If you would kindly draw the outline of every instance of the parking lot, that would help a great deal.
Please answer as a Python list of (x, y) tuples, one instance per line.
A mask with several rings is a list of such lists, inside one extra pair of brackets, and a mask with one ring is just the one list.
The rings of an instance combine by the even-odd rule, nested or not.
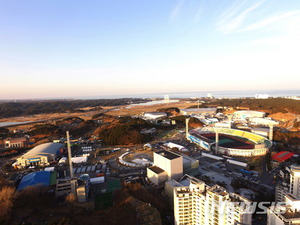
[(226, 188), (230, 191), (233, 191), (233, 188), (231, 186), (231, 181), (234, 179), (243, 179), (244, 181), (249, 187), (250, 188), (258, 190), (261, 187), (270, 191), (274, 191), (274, 187), (269, 185), (265, 184), (258, 179), (260, 178), (256, 176), (258, 175), (248, 174), (240, 170), (245, 168), (239, 166), (227, 163), (224, 163), (220, 161), (205, 157), (200, 157), (199, 159), (198, 157), (199, 163), (199, 171), (201, 175), (201, 176), (205, 176), (209, 177), (212, 182), (216, 183), (217, 181), (221, 182), (225, 182), (227, 186)]

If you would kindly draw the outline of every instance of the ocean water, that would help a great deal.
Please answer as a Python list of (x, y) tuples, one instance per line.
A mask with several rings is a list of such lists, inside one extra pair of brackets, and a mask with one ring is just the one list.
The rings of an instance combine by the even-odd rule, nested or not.
[(164, 95), (169, 95), (170, 100), (171, 99), (182, 98), (188, 98), (197, 97), (195, 98), (203, 97), (207, 97), (209, 92), (213, 97), (218, 98), (236, 98), (251, 97), (255, 97), (256, 94), (268, 94), (270, 98), (271, 97), (290, 97), (295, 96), (300, 97), (300, 90), (256, 90), (250, 91), (246, 90), (248, 91), (207, 91), (191, 92), (187, 92), (165, 93), (157, 93), (145, 94), (111, 95), (96, 96), (90, 97), (84, 97), (80, 99), (97, 99), (104, 98), (102, 99), (124, 98), (164, 98)]

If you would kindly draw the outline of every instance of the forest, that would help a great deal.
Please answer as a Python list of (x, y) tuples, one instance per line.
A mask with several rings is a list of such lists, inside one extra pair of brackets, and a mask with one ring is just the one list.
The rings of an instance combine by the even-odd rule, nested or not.
[(267, 99), (221, 99), (215, 100), (212, 102), (203, 104), (202, 107), (211, 106), (223, 106), (236, 108), (239, 107), (248, 108), (251, 110), (264, 111), (268, 113), (276, 113), (280, 112), (285, 113), (289, 112), (290, 113), (300, 114), (300, 101), (292, 100), (293, 99), (277, 98), (271, 98)]
[(125, 105), (135, 103), (147, 102), (149, 100), (137, 98), (123, 98), (121, 99), (108, 99), (86, 100), (55, 100), (33, 101), (7, 102), (0, 102), (0, 119), (5, 118), (21, 116), (28, 116), (36, 114), (48, 113), (75, 112), (83, 112), (78, 108), (92, 107), (96, 107), (91, 110), (98, 110), (102, 109), (101, 106), (112, 106)]
[(99, 136), (104, 142), (105, 144), (110, 145), (126, 145), (141, 144), (151, 140), (151, 136), (142, 134), (141, 135), (139, 131), (145, 128), (149, 128), (153, 127), (153, 125), (141, 119), (128, 117), (124, 117), (120, 117), (117, 125), (114, 126), (100, 131)]

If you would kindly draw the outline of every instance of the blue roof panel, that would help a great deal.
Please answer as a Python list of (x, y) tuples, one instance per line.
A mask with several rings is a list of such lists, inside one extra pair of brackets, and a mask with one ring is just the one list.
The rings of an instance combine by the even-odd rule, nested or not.
[(19, 191), (24, 189), (29, 186), (35, 186), (41, 184), (39, 185), (45, 186), (49, 186), (50, 182), (51, 172), (47, 171), (41, 171), (37, 172), (34, 172), (27, 175), (23, 177), (17, 189)]

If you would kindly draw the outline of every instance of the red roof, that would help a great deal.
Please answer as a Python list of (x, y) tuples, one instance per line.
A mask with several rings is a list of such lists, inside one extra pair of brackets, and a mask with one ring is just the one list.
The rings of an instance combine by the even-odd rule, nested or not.
[(271, 157), (272, 160), (277, 160), (275, 161), (281, 162), (285, 161), (290, 158), (294, 155), (294, 153), (287, 151), (282, 151), (276, 154)]

